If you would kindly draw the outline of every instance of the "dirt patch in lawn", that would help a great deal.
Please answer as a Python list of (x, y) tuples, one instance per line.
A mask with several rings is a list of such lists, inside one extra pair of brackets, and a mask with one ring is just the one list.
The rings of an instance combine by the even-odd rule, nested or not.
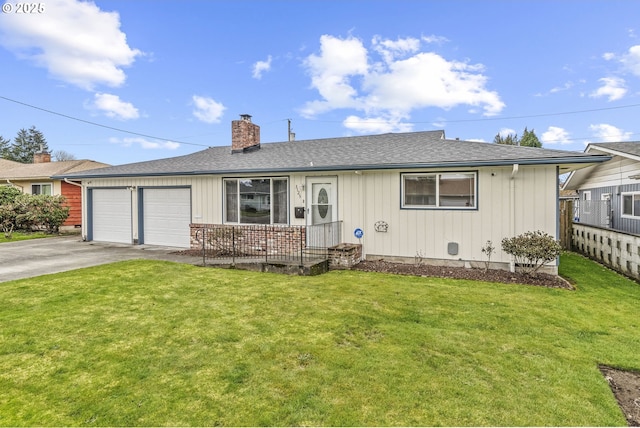
[(529, 275), (522, 273), (514, 273), (504, 270), (455, 267), (435, 266), (423, 264), (414, 264), (396, 263), (380, 260), (362, 261), (351, 269), (372, 272), (381, 272), (428, 277), (436, 277), (462, 279), (515, 284), (522, 284), (574, 290), (574, 287), (566, 280), (558, 276), (540, 273), (534, 276)]
[(605, 366), (600, 366), (600, 370), (607, 381), (627, 421), (629, 426), (640, 426), (640, 373), (621, 370)]

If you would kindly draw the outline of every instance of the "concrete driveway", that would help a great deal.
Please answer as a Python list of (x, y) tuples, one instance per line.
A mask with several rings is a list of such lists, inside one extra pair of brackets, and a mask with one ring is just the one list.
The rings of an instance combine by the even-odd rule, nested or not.
[(202, 258), (174, 254), (181, 248), (160, 247), (141, 245), (132, 245), (92, 242), (83, 242), (79, 236), (60, 237), (28, 240), (0, 244), (0, 282), (13, 280), (60, 272), (130, 259), (151, 259), (172, 261), (193, 264), (202, 264)]

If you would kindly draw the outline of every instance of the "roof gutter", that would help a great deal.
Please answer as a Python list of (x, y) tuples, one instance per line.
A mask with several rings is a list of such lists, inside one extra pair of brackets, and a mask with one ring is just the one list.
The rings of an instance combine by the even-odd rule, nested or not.
[[(202, 175), (216, 175), (246, 173), (254, 174), (259, 173), (313, 172), (330, 171), (373, 170), (398, 169), (433, 168), (481, 167), (498, 166), (512, 166), (515, 160), (495, 160), (463, 162), (420, 163), (410, 164), (375, 164), (295, 167), (269, 168), (210, 170), (190, 171), (178, 171), (139, 173), (94, 174), (80, 175), (70, 175), (65, 177), (73, 179), (136, 177), (174, 176), (179, 175), (183, 176)], [(573, 164), (587, 164), (604, 162), (610, 160), (612, 156), (596, 155), (588, 158), (582, 157), (565, 157), (564, 158), (517, 160), (518, 165)], [(54, 179), (64, 179), (64, 176), (53, 176)]]

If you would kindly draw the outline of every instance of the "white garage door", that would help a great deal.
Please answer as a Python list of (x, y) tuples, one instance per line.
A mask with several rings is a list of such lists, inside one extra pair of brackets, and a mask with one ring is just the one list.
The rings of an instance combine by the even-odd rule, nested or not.
[(190, 248), (190, 243), (191, 201), (190, 188), (173, 188), (151, 189), (144, 188), (143, 193), (143, 244)]
[(124, 243), (131, 244), (132, 240), (132, 226), (131, 193), (130, 189), (92, 189), (92, 240), (97, 241)]

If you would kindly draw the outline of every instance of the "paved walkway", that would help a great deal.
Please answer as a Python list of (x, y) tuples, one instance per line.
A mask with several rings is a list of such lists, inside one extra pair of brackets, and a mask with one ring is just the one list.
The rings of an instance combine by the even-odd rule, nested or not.
[(178, 248), (91, 242), (83, 242), (80, 236), (70, 236), (27, 240), (0, 244), (0, 282), (37, 276), (104, 264), (118, 261), (134, 259), (151, 259), (172, 261), (197, 265), (203, 263), (201, 258), (181, 255), (175, 253), (183, 249)]

